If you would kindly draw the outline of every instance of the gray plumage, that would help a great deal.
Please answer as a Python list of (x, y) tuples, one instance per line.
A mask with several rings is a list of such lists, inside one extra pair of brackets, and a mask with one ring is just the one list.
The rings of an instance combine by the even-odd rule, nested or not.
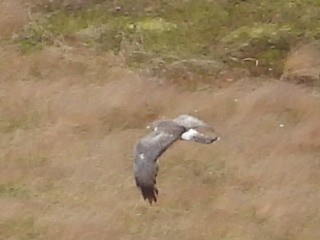
[(157, 201), (157, 196), (159, 192), (156, 186), (156, 179), (159, 167), (156, 160), (164, 153), (169, 146), (179, 139), (192, 141), (204, 144), (209, 144), (219, 139), (217, 136), (213, 137), (205, 135), (195, 130), (198, 128), (212, 128), (205, 123), (198, 119), (189, 115), (182, 115), (172, 120), (158, 120), (152, 123), (153, 132), (142, 138), (136, 145), (134, 149), (134, 173), (136, 184), (140, 189), (144, 199), (149, 201), (150, 204)]

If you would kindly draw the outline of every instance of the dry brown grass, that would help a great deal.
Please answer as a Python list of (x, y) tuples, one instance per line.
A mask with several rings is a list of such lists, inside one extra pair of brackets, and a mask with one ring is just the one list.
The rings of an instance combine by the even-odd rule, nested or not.
[[(226, 88), (214, 91), (188, 92), (152, 79), (140, 77), (123, 66), (121, 59), (106, 54), (100, 55), (85, 49), (47, 49), (41, 52), (23, 56), (14, 49), (2, 49), (0, 62), (2, 67), (0, 109), (1, 148), (0, 163), (0, 239), (7, 239), (239, 239), (310, 239), (319, 239), (320, 233), (319, 183), (320, 177), (319, 146), (320, 126), (320, 101), (318, 93), (286, 83), (274, 82), (259, 84), (254, 81), (244, 80)], [(146, 124), (162, 115), (172, 117), (182, 113), (192, 113), (212, 123), (222, 136), (222, 141), (212, 146), (205, 146), (179, 142), (162, 157), (159, 180), (160, 194), (159, 203), (152, 208), (143, 201), (133, 182), (131, 152), (134, 143), (145, 133)]]
[(24, 6), (23, 1), (19, 0), (9, 0), (11, 1), (4, 0), (0, 0), (0, 40), (12, 37), (12, 35), (16, 33), (22, 29), (24, 25), (28, 22), (29, 19), (28, 10), (27, 6)]
[[(140, 76), (127, 69), (122, 58), (104, 53), (98, 53), (81, 47), (67, 48), (47, 48), (40, 52), (23, 55), (15, 47), (1, 47), (0, 63), (0, 239), (18, 240), (23, 239), (73, 240), (92, 239), (205, 239), (270, 240), (301, 239), (320, 240), (320, 153), (320, 98), (319, 91), (277, 81), (262, 83), (253, 79), (244, 79), (221, 89), (191, 92), (161, 81)], [(160, 174), (158, 178), (160, 193), (159, 203), (152, 207), (143, 201), (133, 181), (131, 153), (134, 143), (148, 131), (144, 127), (151, 121), (161, 116), (173, 117), (181, 113), (191, 113), (213, 124), (222, 137), (222, 141), (211, 146), (204, 146), (180, 141), (161, 158)]]
[(284, 67), (284, 72), (281, 78), (284, 80), (290, 81), (296, 83), (303, 83), (309, 85), (317, 85), (319, 81), (320, 75), (319, 67), (320, 67), (319, 55), (320, 53), (320, 46), (318, 42), (314, 42), (303, 43), (305, 42), (300, 43), (296, 48), (292, 49), (285, 62)]

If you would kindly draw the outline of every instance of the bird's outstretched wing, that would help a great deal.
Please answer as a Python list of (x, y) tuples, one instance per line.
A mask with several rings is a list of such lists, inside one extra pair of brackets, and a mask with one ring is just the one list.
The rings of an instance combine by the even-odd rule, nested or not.
[(137, 144), (135, 148), (135, 152), (134, 173), (136, 184), (140, 189), (144, 199), (149, 201), (150, 204), (157, 201), (158, 190), (156, 187), (156, 179), (158, 171), (158, 167), (157, 160), (165, 151), (168, 147), (181, 137), (181, 134), (186, 130), (182, 127), (177, 125), (174, 129), (170, 129), (170, 132), (162, 132), (156, 131), (151, 133), (145, 137), (140, 140)]

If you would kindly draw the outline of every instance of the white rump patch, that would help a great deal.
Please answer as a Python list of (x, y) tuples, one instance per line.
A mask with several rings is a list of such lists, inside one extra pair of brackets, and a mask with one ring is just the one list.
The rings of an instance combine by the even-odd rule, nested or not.
[(139, 157), (142, 159), (144, 159), (144, 154), (140, 154)]
[(195, 136), (199, 134), (199, 132), (194, 129), (191, 129), (181, 135), (181, 139), (186, 140), (192, 140), (194, 136)]

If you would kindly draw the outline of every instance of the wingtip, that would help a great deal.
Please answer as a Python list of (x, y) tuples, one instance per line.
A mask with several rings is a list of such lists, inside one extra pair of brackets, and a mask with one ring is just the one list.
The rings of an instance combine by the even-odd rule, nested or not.
[(152, 186), (153, 187), (140, 187), (141, 192), (144, 200), (149, 202), (150, 205), (152, 205), (157, 202), (157, 197), (159, 193), (159, 191), (156, 187)]

